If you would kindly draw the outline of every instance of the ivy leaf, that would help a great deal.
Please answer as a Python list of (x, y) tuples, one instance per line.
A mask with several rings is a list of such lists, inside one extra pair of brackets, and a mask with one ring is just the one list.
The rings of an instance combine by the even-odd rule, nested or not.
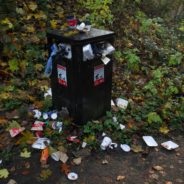
[(1, 169), (0, 172), (0, 178), (7, 178), (9, 174), (8, 170), (6, 169)]
[(16, 142), (17, 146), (19, 144), (32, 144), (35, 140), (34, 136), (30, 131), (26, 131), (21, 133), (23, 136)]
[(26, 158), (30, 158), (31, 154), (31, 152), (27, 152), (29, 151), (25, 148), (20, 154), (20, 157)]
[(41, 181), (47, 180), (52, 174), (52, 171), (49, 169), (44, 169), (46, 170), (42, 170), (38, 179)]
[(155, 112), (150, 112), (148, 115), (148, 119), (147, 119), (149, 124), (156, 123), (162, 123), (162, 120), (160, 116)]
[(8, 61), (9, 67), (12, 72), (18, 71), (19, 67), (19, 64), (17, 59), (14, 58)]
[(21, 128), (20, 124), (16, 121), (14, 120), (10, 122), (8, 127), (7, 130), (9, 130), (13, 128)]

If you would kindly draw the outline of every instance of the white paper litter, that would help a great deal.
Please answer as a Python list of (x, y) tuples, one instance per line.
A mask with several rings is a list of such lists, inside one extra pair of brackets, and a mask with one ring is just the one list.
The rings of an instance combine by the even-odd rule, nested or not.
[(110, 62), (110, 58), (106, 57), (102, 57), (101, 59), (104, 64), (106, 65)]
[(116, 104), (119, 108), (126, 109), (128, 105), (128, 101), (121, 98), (117, 98), (116, 100)]
[(45, 94), (44, 92), (44, 97), (46, 98), (48, 96), (52, 96), (52, 91), (50, 87)]
[(113, 100), (111, 100), (111, 106), (115, 106), (115, 104)]
[(179, 147), (180, 146), (172, 141), (167, 141), (161, 144), (161, 145), (168, 150), (170, 150), (175, 149)]
[(119, 126), (121, 130), (125, 129), (125, 125), (121, 124), (119, 124)]
[(45, 149), (46, 147), (45, 143), (43, 142), (47, 142), (47, 144), (50, 144), (50, 140), (47, 138), (39, 138), (32, 144), (32, 148), (39, 149)]
[(85, 142), (82, 143), (82, 148), (85, 148), (87, 145), (87, 143)]
[(129, 145), (125, 144), (121, 144), (120, 146), (122, 150), (126, 152), (130, 152), (131, 149)]
[(156, 147), (159, 145), (157, 143), (152, 136), (144, 136), (142, 137), (146, 144), (150, 147)]
[(77, 180), (78, 178), (78, 174), (74, 173), (75, 172), (70, 172), (67, 176), (69, 180)]

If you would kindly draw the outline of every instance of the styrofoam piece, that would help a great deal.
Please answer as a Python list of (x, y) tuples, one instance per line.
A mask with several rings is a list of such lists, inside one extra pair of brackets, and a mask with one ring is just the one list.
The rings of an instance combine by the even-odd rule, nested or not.
[(117, 98), (116, 101), (116, 105), (121, 108), (124, 109), (126, 109), (128, 105), (128, 101), (121, 98)]
[(48, 144), (50, 144), (50, 140), (47, 138), (39, 138), (32, 144), (32, 148), (39, 149), (45, 149), (46, 147), (45, 142)]
[(38, 118), (40, 118), (42, 114), (39, 110), (36, 109), (32, 111), (36, 114), (34, 114), (34, 118), (40, 119)]
[(121, 130), (125, 129), (125, 125), (121, 124), (119, 124), (119, 126)]
[(131, 149), (129, 145), (125, 144), (121, 144), (120, 146), (122, 150), (126, 152), (130, 152)]
[(161, 145), (168, 150), (170, 150), (175, 149), (179, 147), (180, 146), (172, 141), (167, 141), (161, 144)]
[(113, 100), (111, 100), (111, 106), (115, 106), (115, 104)]
[(157, 147), (158, 145), (158, 144), (152, 136), (144, 136), (142, 137), (146, 144), (150, 147)]
[(73, 172), (70, 172), (70, 174), (69, 172), (67, 176), (69, 180), (73, 180), (73, 181), (78, 179), (78, 174)]
[(85, 142), (82, 143), (82, 148), (85, 148), (87, 145), (87, 143)]

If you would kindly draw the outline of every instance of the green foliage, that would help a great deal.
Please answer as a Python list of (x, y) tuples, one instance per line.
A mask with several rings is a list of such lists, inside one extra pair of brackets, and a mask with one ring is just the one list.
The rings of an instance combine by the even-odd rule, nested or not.
[(18, 99), (7, 99), (3, 101), (3, 105), (5, 106), (3, 106), (5, 110), (12, 110), (19, 107), (22, 103), (22, 101)]
[(147, 120), (149, 124), (156, 123), (157, 123), (161, 124), (162, 122), (162, 120), (160, 116), (155, 112), (150, 112), (148, 115), (148, 116)]
[(19, 64), (17, 59), (14, 58), (8, 61), (9, 67), (9, 69), (13, 72), (18, 71), (19, 67)]
[(81, 0), (79, 1), (82, 7), (88, 11), (89, 15), (87, 17), (90, 21), (98, 27), (104, 26), (104, 25), (108, 24), (112, 24), (113, 20), (113, 16), (112, 14), (109, 6), (112, 4), (112, 0), (102, 0), (104, 1), (98, 0), (87, 0), (85, 1)]
[(182, 60), (184, 57), (184, 55), (180, 52), (176, 52), (175, 54), (171, 55), (169, 59), (169, 64), (168, 62), (169, 66), (173, 66), (181, 64)]
[(130, 49), (126, 51), (124, 51), (125, 58), (127, 61), (127, 65), (129, 69), (134, 71), (138, 71), (139, 69), (140, 58), (139, 57), (136, 53), (138, 50), (136, 49)]
[(150, 92), (151, 94), (156, 95), (157, 95), (158, 91), (153, 81), (149, 81), (144, 87), (144, 90), (146, 90)]

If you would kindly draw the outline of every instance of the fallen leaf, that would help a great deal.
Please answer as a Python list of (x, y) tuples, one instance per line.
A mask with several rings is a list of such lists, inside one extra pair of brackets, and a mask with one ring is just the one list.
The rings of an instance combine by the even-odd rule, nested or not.
[(34, 140), (35, 142), (35, 138), (33, 134), (34, 133), (32, 133), (29, 131), (24, 131), (26, 132), (21, 132), (22, 136), (23, 135), (16, 143), (17, 145), (20, 144), (33, 144)]
[(9, 174), (8, 170), (6, 169), (0, 169), (0, 178), (7, 178)]
[(153, 169), (157, 171), (161, 171), (165, 169), (164, 168), (158, 165), (157, 166), (153, 166)]
[(46, 169), (42, 170), (40, 174), (38, 179), (41, 181), (45, 181), (46, 180), (52, 175), (52, 171), (49, 169)]
[(32, 9), (30, 10), (35, 11), (37, 8), (38, 7), (36, 3), (34, 2), (30, 2), (29, 6), (28, 4), (29, 9)]
[(79, 158), (73, 159), (73, 163), (76, 165), (80, 165), (82, 160), (82, 158), (80, 156)]
[(65, 175), (69, 175), (67, 174), (70, 173), (70, 166), (65, 163), (64, 162), (61, 166), (61, 172), (65, 174)]
[(132, 151), (136, 153), (143, 152), (143, 150), (142, 146), (138, 145), (132, 145), (132, 148), (131, 146)]
[(16, 184), (18, 183), (14, 180), (12, 179), (11, 178), (7, 184)]
[(170, 130), (169, 129), (167, 125), (162, 125), (164, 126), (160, 127), (159, 132), (164, 134), (168, 134)]
[(118, 178), (115, 180), (120, 181), (125, 179), (125, 176), (120, 175), (116, 177)]
[(20, 154), (20, 157), (25, 158), (30, 158), (31, 154), (31, 152), (27, 152), (29, 151), (25, 148)]
[(102, 161), (102, 164), (108, 164), (109, 163), (108, 160), (106, 160), (106, 159)]

